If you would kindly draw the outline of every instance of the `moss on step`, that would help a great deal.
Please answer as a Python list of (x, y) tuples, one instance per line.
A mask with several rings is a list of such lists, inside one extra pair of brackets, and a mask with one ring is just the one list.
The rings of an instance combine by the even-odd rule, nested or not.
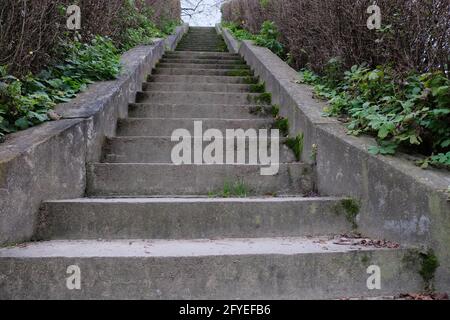
[(242, 198), (248, 197), (251, 193), (251, 189), (247, 186), (243, 180), (238, 181), (233, 183), (228, 181), (224, 182), (223, 190), (222, 190), (218, 192), (211, 192), (207, 195), (211, 198), (229, 198), (233, 197)]
[(433, 249), (429, 248), (430, 249), (414, 249), (409, 252), (404, 258), (404, 262), (408, 267), (413, 268), (417, 268), (419, 265), (418, 272), (422, 278), (424, 283), (424, 290), (427, 292), (434, 292), (434, 284), (435, 274), (437, 269), (440, 265), (438, 258), (435, 254)]
[(367, 254), (365, 254), (361, 257), (361, 261), (363, 265), (368, 265), (370, 261), (371, 260)]
[(339, 202), (340, 203), (336, 205), (335, 209), (335, 213), (339, 215), (344, 214), (347, 221), (351, 224), (353, 231), (358, 230), (357, 217), (360, 211), (360, 202), (354, 199), (348, 199), (344, 199)]
[(265, 91), (265, 84), (263, 83), (258, 83), (256, 84), (251, 84), (250, 87), (250, 92), (253, 93), (264, 93)]
[(226, 73), (227, 76), (243, 77), (247, 77), (252, 75), (251, 71), (246, 69), (241, 70), (239, 69), (235, 70), (231, 70)]
[(285, 145), (289, 147), (293, 152), (295, 156), (297, 161), (300, 161), (303, 153), (304, 147), (304, 134), (302, 133), (298, 135), (294, 138), (289, 138), (285, 141)]
[(247, 77), (246, 76), (243, 80), (243, 83), (246, 84), (256, 84), (258, 83), (258, 79), (254, 77), (250, 76)]
[(254, 97), (254, 101), (257, 103), (265, 104), (270, 105), (272, 102), (272, 94), (267, 92), (265, 92), (258, 95), (259, 96)]
[(280, 135), (284, 137), (287, 137), (289, 133), (289, 122), (287, 118), (279, 117), (275, 120), (273, 127), (274, 129), (278, 129), (280, 131)]
[(360, 211), (360, 204), (357, 200), (353, 199), (345, 199), (341, 201), (341, 202), (346, 214), (346, 219), (351, 223), (354, 230), (358, 229), (357, 221), (357, 217)]
[(227, 46), (225, 42), (221, 43), (220, 43), (217, 48), (219, 51), (224, 52), (228, 51), (228, 50)]
[(279, 116), (280, 112), (280, 106), (278, 105), (273, 105), (271, 108), (271, 113), (274, 118), (277, 118)]

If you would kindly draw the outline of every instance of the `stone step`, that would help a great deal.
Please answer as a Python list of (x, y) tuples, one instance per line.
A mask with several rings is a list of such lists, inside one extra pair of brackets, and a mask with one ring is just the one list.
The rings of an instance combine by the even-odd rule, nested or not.
[(143, 84), (143, 91), (160, 91), (165, 92), (169, 91), (180, 92), (209, 92), (232, 93), (250, 93), (252, 86), (244, 84), (234, 84), (218, 83), (214, 84), (206, 83), (191, 83), (187, 82), (183, 83), (177, 83), (169, 82), (165, 83), (161, 82), (147, 82)]
[[(421, 292), (422, 281), (416, 269), (406, 265), (404, 260), (412, 254), (410, 249), (382, 249), (334, 244), (332, 241), (320, 238), (260, 238), (256, 239), (181, 240), (126, 240), (104, 241), (95, 240), (55, 241), (32, 243), (18, 247), (0, 249), (0, 299), (145, 299), (221, 299), (228, 300), (243, 299), (247, 300), (330, 299), (345, 297), (359, 297), (395, 295), (405, 292)], [(373, 264), (381, 267), (381, 290), (369, 290), (366, 283), (369, 276), (366, 269)], [(80, 290), (68, 290), (69, 276), (74, 274), (70, 267), (80, 272)]]
[(201, 41), (187, 41), (181, 42), (179, 43), (177, 48), (190, 47), (196, 47), (200, 48), (205, 47), (214, 47), (227, 45), (222, 41), (212, 40), (203, 40)]
[[(115, 137), (107, 139), (104, 149), (104, 158), (103, 162), (110, 163), (172, 163), (171, 156), (172, 151), (179, 142), (171, 141), (171, 137)], [(279, 161), (285, 163), (291, 163), (297, 161), (292, 150), (287, 147), (284, 143), (284, 139), (277, 139), (279, 147)], [(254, 139), (246, 139), (244, 148), (245, 154), (245, 163), (249, 163), (249, 140), (258, 148), (258, 141)], [(224, 156), (226, 153), (226, 148), (227, 144), (233, 144), (233, 139), (219, 139), (223, 146), (222, 151)], [(208, 146), (212, 142), (203, 142), (203, 149)], [(237, 150), (238, 146), (236, 140), (234, 143), (234, 149)], [(270, 155), (270, 142), (267, 149)], [(192, 154), (191, 160), (193, 164), (194, 159)]]
[(197, 52), (213, 52), (211, 53), (218, 52), (224, 52), (224, 50), (223, 49), (209, 48), (194, 48), (190, 49), (188, 48), (185, 48), (181, 49), (177, 49), (177, 51), (181, 51), (179, 50), (186, 52), (186, 51)]
[(222, 192), (227, 183), (234, 184), (240, 182), (248, 192), (249, 195), (265, 195), (269, 194), (286, 195), (299, 195), (308, 194), (313, 190), (312, 169), (310, 165), (299, 163), (279, 164), (278, 174), (271, 176), (262, 176), (261, 166), (257, 165), (185, 165), (163, 164), (126, 164), (94, 163), (87, 166), (87, 195), (96, 197), (113, 196), (143, 196), (166, 195), (208, 195)]
[(190, 42), (188, 43), (181, 43), (177, 46), (177, 50), (179, 50), (185, 48), (193, 48), (197, 49), (204, 48), (212, 48), (223, 47), (227, 45), (223, 42), (217, 42), (219, 41), (214, 42), (210, 41), (211, 42), (195, 43)]
[(101, 199), (82, 199), (50, 201), (43, 204), (39, 224), (39, 229), (35, 238), (39, 240), (115, 239), (198, 239), (237, 238), (319, 236), (348, 233), (353, 229), (347, 220), (340, 199), (332, 198), (303, 198), (289, 197), (287, 198), (125, 198)]
[(164, 56), (166, 58), (170, 58), (174, 57), (176, 58), (199, 59), (212, 59), (231, 60), (242, 59), (242, 58), (239, 54), (235, 54), (227, 52), (218, 53), (204, 52), (198, 52), (184, 51), (186, 52), (178, 51), (173, 51), (171, 52), (166, 52)]
[(186, 44), (193, 45), (212, 44), (221, 44), (225, 43), (223, 39), (219, 37), (215, 36), (212, 37), (208, 36), (202, 36), (204, 37), (194, 38), (186, 38), (180, 41), (178, 45)]
[(174, 131), (178, 129), (183, 129), (188, 130), (193, 135), (195, 122), (201, 122), (202, 128), (204, 132), (209, 129), (217, 129), (224, 133), (228, 129), (245, 129), (243, 130), (253, 129), (257, 130), (262, 129), (270, 129), (274, 123), (273, 119), (267, 118), (243, 119), (234, 119), (188, 118), (169, 119), (163, 118), (129, 118), (125, 119), (119, 120), (117, 130), (117, 136), (171, 136)]
[(155, 67), (158, 68), (172, 68), (193, 69), (225, 69), (229, 70), (234, 69), (242, 69), (248, 70), (250, 69), (247, 65), (243, 64), (188, 64), (168, 63), (160, 63)]
[(238, 55), (227, 52), (220, 52), (198, 51), (190, 51), (176, 50), (178, 51), (173, 51), (173, 53), (167, 53), (168, 56), (174, 56), (189, 57), (202, 58), (219, 57), (223, 59), (231, 59), (242, 58)]
[(191, 40), (202, 40), (206, 38), (213, 39), (219, 39), (223, 41), (223, 38), (216, 33), (204, 32), (190, 32), (185, 35), (182, 40), (186, 41)]
[(237, 59), (232, 60), (210, 59), (192, 59), (170, 58), (164, 58), (160, 61), (163, 63), (182, 64), (212, 64), (233, 65), (245, 65), (245, 62), (241, 60)]
[(228, 93), (208, 92), (180, 92), (158, 91), (143, 91), (137, 93), (136, 102), (141, 103), (179, 104), (218, 104), (239, 105), (243, 105), (266, 104), (264, 103), (260, 103), (258, 99), (261, 94), (232, 92)]
[(184, 68), (186, 69), (176, 68), (158, 68), (154, 70), (153, 74), (160, 75), (192, 75), (215, 76), (243, 76), (241, 77), (253, 76), (253, 74), (250, 70), (222, 69), (190, 69)]
[(167, 82), (184, 83), (198, 83), (215, 84), (219, 83), (228, 84), (246, 84), (250, 82), (257, 83), (256, 79), (252, 77), (222, 76), (212, 76), (190, 75), (150, 75), (147, 80), (150, 82), (162, 82), (169, 83)]
[(240, 106), (224, 105), (202, 104), (171, 104), (167, 105), (163, 104), (153, 104), (132, 103), (129, 108), (129, 116), (132, 118), (178, 118), (182, 116), (186, 118), (196, 118), (200, 117), (209, 118), (236, 119), (247, 119), (264, 118), (267, 116), (252, 113), (252, 111), (257, 109), (259, 106)]

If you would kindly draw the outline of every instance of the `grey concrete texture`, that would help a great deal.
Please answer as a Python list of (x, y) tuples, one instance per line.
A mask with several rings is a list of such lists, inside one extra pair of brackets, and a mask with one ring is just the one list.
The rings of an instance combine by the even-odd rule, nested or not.
[(247, 80), (247, 77), (222, 76), (211, 76), (189, 75), (152, 75), (148, 77), (148, 82), (163, 82), (167, 83), (172, 82), (181, 82), (196, 83), (201, 84), (199, 83), (212, 84), (220, 83), (229, 84), (245, 84)]
[(239, 53), (240, 46), (240, 42), (233, 37), (228, 29), (223, 29), (219, 27), (222, 31), (222, 34), (229, 50), (232, 53)]
[[(179, 142), (171, 141), (171, 137), (118, 137), (110, 138), (106, 141), (103, 153), (104, 155), (103, 162), (114, 163), (172, 163), (171, 157), (171, 153), (174, 148)], [(285, 139), (276, 139), (279, 146), (279, 161), (285, 163), (296, 162), (295, 156), (291, 149), (284, 144)], [(250, 142), (254, 145), (258, 146), (258, 139), (247, 139), (245, 142), (245, 149), (246, 163), (249, 163), (249, 157)], [(226, 147), (229, 142), (233, 143), (232, 139), (215, 139), (224, 145), (222, 150), (224, 155), (226, 154)], [(203, 142), (203, 151), (212, 142)], [(269, 141), (267, 151), (270, 156), (271, 146)], [(237, 150), (237, 143), (235, 140), (233, 149)], [(194, 164), (193, 154), (191, 159)]]
[[(154, 72), (155, 75), (189, 75), (212, 76), (228, 76), (233, 75), (234, 72), (239, 72), (239, 70), (233, 69), (192, 69), (184, 68), (186, 69), (174, 68), (163, 68), (159, 69), (156, 69)], [(251, 76), (251, 72), (243, 70), (241, 71), (244, 76)]]
[(238, 119), (253, 119), (263, 117), (260, 115), (251, 114), (252, 110), (255, 110), (258, 106), (245, 105), (245, 106), (202, 104), (157, 104), (153, 103), (149, 104), (139, 103), (132, 103), (129, 108), (129, 116), (132, 118), (168, 118), (177, 119), (182, 115), (187, 118), (195, 118), (200, 114), (206, 118)]
[(87, 138), (86, 134), (88, 125), (87, 121), (76, 119), (51, 122), (8, 136), (6, 142), (0, 144), (0, 244), (21, 242), (29, 240), (33, 234), (36, 225), (39, 208), (43, 200), (69, 198), (83, 196), (85, 188), (85, 170)]
[(174, 51), (172, 52), (168, 52), (166, 53), (166, 57), (174, 58), (191, 59), (208, 59), (206, 60), (215, 59), (230, 60), (241, 59), (241, 56), (239, 54), (235, 54), (226, 52), (196, 52), (184, 51), (186, 52), (178, 51)]
[(259, 104), (263, 105), (267, 103), (257, 101), (261, 94), (250, 93), (228, 92), (229, 93), (213, 92), (187, 92), (151, 91), (143, 92), (142, 91), (137, 93), (136, 98), (136, 102), (140, 103), (155, 102), (166, 104), (180, 104), (184, 103), (189, 104), (214, 104), (237, 105), (252, 105)]
[(244, 60), (238, 59), (224, 59), (226, 60), (220, 59), (201, 59), (179, 58), (175, 57), (171, 58), (170, 57), (166, 57), (162, 59), (161, 60), (162, 63), (173, 63), (180, 64), (189, 63), (194, 64), (192, 63), (209, 64), (224, 64), (228, 65), (241, 64), (245, 64)]
[(151, 82), (147, 82), (143, 84), (143, 91), (163, 91), (186, 92), (222, 92), (239, 93), (250, 92), (252, 86), (244, 84), (229, 84), (219, 83), (215, 84), (207, 83), (191, 83)]
[[(404, 265), (405, 257), (411, 253), (406, 249), (389, 250), (337, 245), (322, 239), (283, 238), (279, 239), (238, 239), (166, 241), (161, 240), (145, 241), (55, 241), (33, 244), (21, 249), (0, 249), (0, 299), (235, 299), (239, 297), (246, 299), (329, 299), (333, 298), (390, 295), (403, 292), (415, 292), (421, 289), (421, 281), (416, 270)], [(366, 284), (368, 276), (367, 269), (371, 265), (383, 266), (381, 290), (369, 290)], [(67, 290), (67, 268), (72, 265), (79, 266), (81, 273), (81, 290)]]
[[(135, 48), (124, 54), (121, 58), (122, 72), (117, 80), (98, 83), (91, 85), (88, 90), (80, 94), (70, 102), (56, 106), (55, 111), (62, 116), (61, 120), (48, 123), (8, 136), (5, 143), (0, 144), (0, 244), (22, 242), (28, 240), (32, 237), (40, 204), (45, 200), (79, 197), (83, 195), (86, 185), (86, 162), (99, 161), (105, 137), (115, 134), (117, 118), (127, 117), (128, 103), (134, 99), (136, 91), (142, 89), (137, 85), (142, 82), (164, 52), (163, 41), (156, 41), (154, 45)], [(167, 42), (173, 47), (175, 43), (187, 29), (187, 25), (177, 28), (177, 35)]]
[(34, 239), (45, 240), (108, 239), (201, 239), (234, 238), (321, 236), (352, 231), (352, 226), (347, 220), (341, 204), (341, 199), (331, 198), (268, 198), (223, 199), (219, 198), (159, 198), (79, 199), (64, 201), (54, 201), (45, 203), (40, 216), (38, 233)]
[(249, 69), (248, 65), (242, 64), (212, 64), (190, 63), (186, 63), (182, 64), (176, 63), (160, 63), (156, 66), (159, 68), (170, 68), (191, 69), (229, 69), (227, 70), (236, 69)]
[(172, 136), (175, 130), (182, 129), (188, 130), (192, 136), (194, 133), (194, 123), (197, 121), (202, 123), (203, 133), (209, 129), (215, 129), (219, 130), (223, 133), (224, 137), (227, 129), (241, 129), (245, 130), (252, 129), (271, 129), (273, 123), (272, 119), (217, 119), (182, 119), (146, 118), (129, 118), (118, 121), (118, 136)]
[(257, 165), (194, 165), (154, 164), (128, 164), (94, 163), (87, 166), (87, 175), (88, 179), (87, 192), (88, 196), (141, 196), (164, 195), (205, 195), (222, 192), (226, 183), (234, 184), (242, 181), (250, 195), (265, 195), (269, 194), (290, 195), (300, 195), (310, 193), (313, 189), (313, 179), (312, 170), (310, 165), (300, 163), (280, 164), (278, 174), (273, 176), (261, 176), (261, 166)]
[[(299, 74), (266, 48), (254, 46), (250, 41), (243, 41), (239, 52), (259, 78), (265, 82), (267, 91), (272, 93), (273, 103), (281, 105), (281, 114), (289, 119), (291, 126), (291, 134), (304, 133), (305, 137), (304, 161), (309, 161), (313, 150), (312, 145), (317, 146), (317, 176), (318, 190), (322, 195), (343, 196), (351, 196), (361, 201), (362, 209), (358, 218), (358, 224), (361, 231), (368, 236), (385, 238), (414, 245), (432, 247), (436, 253), (441, 265), (436, 274), (436, 290), (450, 291), (450, 204), (448, 190), (450, 183), (450, 175), (448, 171), (435, 169), (423, 170), (418, 167), (404, 155), (394, 156), (376, 156), (368, 153), (368, 147), (376, 144), (375, 139), (364, 137), (354, 137), (347, 135), (341, 123), (334, 119), (320, 116), (327, 103), (314, 99), (313, 89), (309, 86), (296, 84)], [(226, 39), (228, 33), (223, 32)]]

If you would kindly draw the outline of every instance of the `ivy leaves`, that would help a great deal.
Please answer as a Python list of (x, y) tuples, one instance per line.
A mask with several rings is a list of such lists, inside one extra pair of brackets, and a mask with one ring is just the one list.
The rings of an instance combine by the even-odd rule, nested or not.
[(368, 134), (376, 137), (379, 145), (368, 148), (370, 153), (374, 154), (393, 155), (400, 147), (416, 153), (426, 151), (424, 155), (428, 157), (424, 162), (424, 168), (430, 165), (439, 166), (450, 166), (449, 160), (450, 142), (450, 80), (442, 73), (411, 74), (405, 77), (398, 76), (391, 68), (382, 65), (372, 70), (365, 65), (355, 66), (340, 75), (335, 73), (342, 69), (338, 64), (340, 59), (331, 59), (332, 66), (326, 67), (324, 76), (319, 76), (308, 70), (302, 71), (302, 82), (314, 85), (316, 95), (329, 101), (330, 106), (325, 110), (325, 116), (335, 116), (346, 122), (349, 134), (355, 135)]
[(23, 130), (51, 119), (51, 111), (56, 104), (70, 101), (81, 91), (85, 90), (88, 84), (101, 80), (110, 80), (116, 78), (120, 71), (120, 57), (117, 50), (110, 39), (98, 36), (88, 44), (74, 42), (63, 44), (62, 49), (65, 53), (65, 59), (58, 64), (43, 71), (36, 76), (29, 75), (20, 80), (8, 74), (6, 66), (0, 67), (0, 138), (6, 134), (15, 132), (19, 130)]

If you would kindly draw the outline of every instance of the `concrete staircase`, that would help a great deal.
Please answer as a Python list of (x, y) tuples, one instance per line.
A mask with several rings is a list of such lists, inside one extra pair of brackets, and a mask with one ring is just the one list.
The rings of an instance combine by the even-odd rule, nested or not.
[[(290, 149), (281, 144), (279, 173), (274, 176), (260, 176), (260, 165), (173, 165), (170, 155), (175, 143), (169, 138), (175, 129), (186, 128), (192, 132), (194, 121), (203, 121), (203, 129), (271, 128), (274, 118), (251, 113), (255, 105), (252, 90), (252, 72), (238, 55), (224, 52), (223, 41), (212, 28), (191, 28), (175, 52), (167, 52), (129, 109), (129, 118), (118, 122), (117, 136), (109, 138), (105, 145), (103, 162), (88, 164), (86, 198), (45, 202), (43, 206), (35, 242), (0, 250), (0, 299), (307, 299), (318, 299), (386, 295), (417, 290), (421, 284), (418, 275), (403, 263), (409, 249), (390, 249), (336, 243), (332, 236), (352, 232), (352, 222), (348, 218), (344, 199), (329, 197), (306, 197), (314, 192), (314, 171), (312, 165), (296, 162)], [(382, 290), (370, 291), (366, 285), (369, 265), (379, 265), (382, 271)], [(224, 186), (238, 182), (245, 186), (248, 197), (219, 198)], [(68, 290), (68, 266), (76, 266), (81, 272), (81, 290)]]

